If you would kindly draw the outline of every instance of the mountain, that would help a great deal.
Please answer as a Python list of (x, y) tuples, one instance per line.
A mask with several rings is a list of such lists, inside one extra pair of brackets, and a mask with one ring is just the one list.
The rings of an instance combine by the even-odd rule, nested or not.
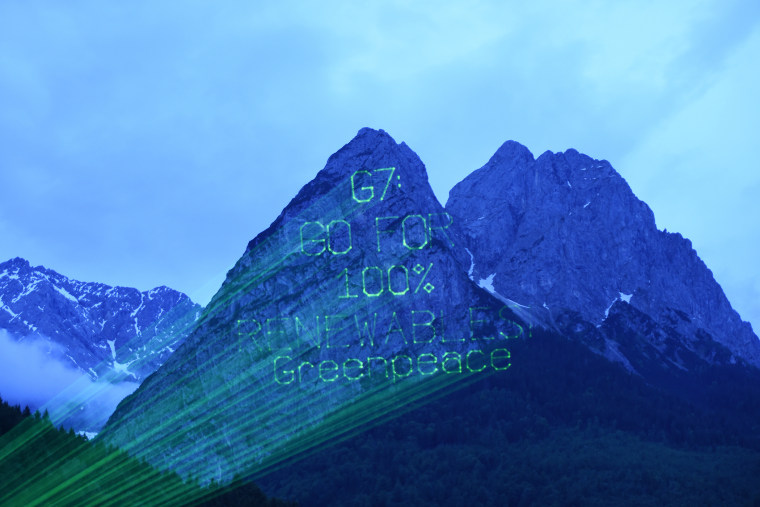
[[(35, 386), (49, 391), (49, 383), (58, 384), (56, 391), (73, 381), (81, 381), (84, 388), (95, 386), (131, 385), (130, 391), (160, 366), (183, 341), (201, 308), (185, 295), (166, 287), (160, 287), (144, 292), (131, 288), (72, 280), (54, 271), (41, 266), (33, 267), (25, 259), (15, 258), (0, 264), (0, 330), (5, 330), (9, 337), (4, 343), (32, 364), (20, 367), (19, 375), (35, 377), (39, 367), (41, 377), (51, 375), (48, 384), (41, 379), (25, 380), (26, 387), (17, 398), (25, 396), (31, 399), (13, 399), (18, 403), (40, 405), (42, 393), (35, 392)], [(74, 418), (73, 425), (79, 429), (96, 430), (98, 425), (91, 420), (87, 422)], [(5, 378), (5, 382), (20, 383), (21, 379)], [(110, 412), (98, 416), (102, 425)], [(4, 385), (5, 389), (16, 390), (13, 386)]]
[[(264, 476), (292, 458), (315, 452), (326, 441), (356, 442), (368, 428), (410, 411), (398, 420), (415, 423), (407, 431), (425, 441), (446, 444), (451, 421), (425, 419), (425, 409), (448, 414), (462, 434), (489, 431), (498, 441), (525, 421), (542, 429), (530, 434), (546, 436), (551, 428), (591, 420), (614, 426), (627, 417), (626, 429), (652, 439), (663, 427), (662, 413), (689, 419), (682, 423), (712, 436), (720, 431), (753, 433), (753, 421), (745, 409), (758, 399), (748, 388), (757, 380), (757, 338), (735, 313), (705, 266), (682, 237), (656, 230), (652, 214), (606, 162), (597, 162), (572, 150), (561, 154), (544, 154), (537, 160), (518, 143), (505, 143), (488, 163), (455, 187), (444, 210), (432, 194), (423, 163), (404, 143), (398, 144), (384, 131), (361, 129), (293, 199), (269, 228), (253, 238), (183, 345), (140, 388), (121, 403), (98, 438), (160, 467), (205, 480), (227, 481), (236, 473)], [(505, 390), (509, 390), (517, 421), (493, 406)], [(472, 395), (486, 401), (470, 417), (461, 412)], [(723, 424), (710, 406), (715, 400), (731, 423)], [(381, 440), (404, 440), (406, 433), (395, 431)], [(317, 473), (335, 472), (322, 461)], [(635, 408), (632, 414), (625, 410), (626, 399)]]
[(324, 169), (296, 195), (269, 228), (254, 238), (198, 321), (197, 327), (175, 354), (131, 396), (120, 405), (99, 437), (157, 465), (208, 480), (226, 481), (236, 473), (262, 469), (338, 435), (348, 434), (415, 401), (432, 397), (486, 374), (505, 374), (511, 363), (507, 342), (530, 332), (505, 305), (471, 282), (465, 271), (469, 258), (452, 234), (452, 220), (433, 195), (423, 163), (405, 144), (398, 144), (384, 131), (362, 129), (352, 141), (330, 157)]
[(618, 326), (626, 323), (629, 330), (650, 331), (646, 342), (662, 362), (687, 370), (698, 360), (713, 364), (744, 362), (760, 367), (760, 342), (748, 322), (743, 322), (689, 241), (678, 234), (657, 230), (652, 210), (635, 196), (628, 185), (607, 161), (593, 159), (572, 149), (562, 153), (547, 152), (536, 158), (521, 144), (508, 140), (483, 167), (470, 174), (451, 190), (446, 208), (463, 232), (464, 242), (472, 256), (471, 277), (493, 293), (518, 301), (552, 326), (568, 333), (570, 324), (581, 327), (591, 348), (635, 372), (632, 348), (616, 339), (608, 321), (615, 316)]

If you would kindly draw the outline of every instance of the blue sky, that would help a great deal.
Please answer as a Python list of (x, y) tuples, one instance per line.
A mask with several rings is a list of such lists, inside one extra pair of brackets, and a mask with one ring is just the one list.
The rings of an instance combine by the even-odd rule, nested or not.
[(515, 139), (537, 154), (574, 148), (593, 157), (610, 161), (654, 212), (658, 226), (688, 236), (743, 318), (760, 330), (760, 176), (755, 149), (760, 131), (760, 4), (754, 1), (636, 2), (268, 2), (187, 2), (7, 1), (0, 2), (0, 260), (21, 256), (76, 279), (139, 287), (172, 286), (205, 305), (252, 237), (268, 226), (300, 188), (362, 127), (382, 128), (414, 149), (426, 164), (435, 194), (443, 204), (452, 186), (485, 162), (506, 139)]

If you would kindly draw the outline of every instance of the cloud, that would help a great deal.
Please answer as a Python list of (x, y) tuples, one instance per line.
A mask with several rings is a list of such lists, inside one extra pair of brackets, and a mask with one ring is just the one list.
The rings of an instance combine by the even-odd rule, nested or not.
[(55, 426), (62, 424), (67, 428), (72, 427), (78, 431), (98, 431), (122, 399), (138, 387), (138, 383), (130, 382), (111, 383), (100, 381), (95, 383), (84, 373), (67, 365), (63, 347), (41, 336), (18, 338), (4, 330), (0, 329), (0, 396), (10, 404), (27, 405), (33, 410), (48, 410)]
[(11, 334), (4, 330), (0, 330), (0, 394), (8, 403), (28, 405), (38, 408), (58, 395), (63, 388), (76, 382), (82, 374), (75, 370), (67, 368), (56, 357), (60, 352), (60, 346), (41, 337), (20, 341), (14, 340)]

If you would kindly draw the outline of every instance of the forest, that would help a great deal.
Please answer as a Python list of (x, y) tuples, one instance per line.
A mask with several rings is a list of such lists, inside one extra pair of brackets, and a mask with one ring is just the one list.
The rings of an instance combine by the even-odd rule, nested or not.
[(158, 471), (143, 461), (130, 457), (120, 450), (109, 447), (53, 425), (47, 413), (31, 412), (27, 406), (23, 410), (0, 399), (0, 475), (2, 486), (0, 493), (0, 506), (62, 505), (176, 505), (289, 507), (297, 504), (269, 498), (253, 483), (238, 478), (231, 483), (223, 486), (214, 483), (202, 488), (193, 480), (184, 481), (174, 473)]

